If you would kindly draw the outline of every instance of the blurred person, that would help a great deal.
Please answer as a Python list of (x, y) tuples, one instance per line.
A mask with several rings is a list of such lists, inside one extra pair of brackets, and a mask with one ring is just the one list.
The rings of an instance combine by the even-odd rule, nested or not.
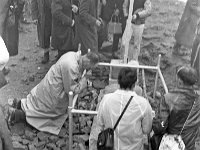
[(97, 52), (98, 50), (98, 41), (97, 28), (101, 26), (102, 24), (101, 19), (100, 21), (97, 17), (97, 12), (98, 0), (81, 0), (80, 3), (79, 10), (79, 14), (77, 15), (76, 24), (76, 37), (75, 35), (76, 41), (76, 47), (78, 47), (79, 42), (81, 45), (81, 50), (83, 54), (86, 54), (88, 50), (89, 49), (90, 49)]
[(27, 96), (27, 98), (23, 99), (18, 102), (14, 101), (14, 99), (12, 103), (10, 102), (12, 106), (16, 106), (15, 108), (11, 107), (9, 108), (8, 115), (7, 119), (10, 125), (16, 122), (26, 121), (35, 128), (40, 131), (47, 132), (58, 135), (64, 123), (68, 116), (67, 109), (68, 111), (69, 97), (68, 95), (71, 90), (75, 94), (80, 93), (83, 89), (87, 87), (87, 78), (88, 78), (87, 74), (83, 77), (82, 73), (85, 69), (88, 71), (99, 62), (99, 57), (97, 53), (92, 52), (82, 55), (80, 51), (76, 52), (69, 52), (63, 55), (49, 70), (45, 76), (38, 85), (35, 86)]
[(58, 59), (64, 54), (69, 51), (75, 51), (74, 40), (74, 32), (73, 28), (75, 24), (75, 20), (72, 17), (72, 12), (77, 13), (78, 9), (79, 8), (75, 5), (73, 4), (72, 6), (71, 0), (53, 0), (52, 3), (52, 26), (52, 47), (58, 50)]
[(199, 9), (200, 1), (198, 0), (188, 0), (186, 4), (185, 8), (180, 21), (179, 24), (178, 28), (176, 32), (175, 37), (176, 42), (175, 42), (173, 50), (173, 54), (182, 56), (188, 54), (187, 49), (186, 51), (182, 51), (181, 47), (183, 46), (186, 48), (190, 49), (193, 47), (194, 37), (195, 39), (195, 34), (197, 27), (198, 22), (200, 18), (200, 14)]
[[(198, 76), (198, 86), (200, 86), (200, 52), (199, 54), (200, 50), (200, 19), (199, 20), (196, 32), (195, 38), (192, 49), (191, 58), (191, 66), (193, 67), (197, 70)], [(198, 14), (199, 18), (200, 16), (200, 0), (198, 0), (198, 5), (194, 6), (198, 9), (195, 10), (197, 11), (196, 14)]]
[[(6, 107), (4, 107), (0, 106), (0, 149), (3, 150), (13, 150), (12, 142), (11, 138), (11, 134), (8, 128), (5, 118), (5, 114), (2, 112), (7, 112), (5, 111)], [(8, 61), (9, 59), (9, 54), (7, 50), (6, 46), (1, 36), (0, 37), (0, 49), (1, 53), (0, 58), (0, 90), (6, 83), (6, 81), (3, 72), (2, 74), (2, 70)]]
[[(153, 120), (153, 130), (155, 134), (156, 135), (160, 135), (162, 139), (162, 137), (165, 133), (170, 134), (174, 134), (178, 135), (181, 133), (181, 137), (184, 142), (186, 150), (194, 150), (195, 148), (195, 143), (196, 139), (199, 134), (198, 134), (200, 123), (200, 101), (199, 92), (194, 90), (194, 85), (197, 81), (198, 78), (196, 70), (191, 67), (183, 66), (178, 69), (177, 74), (179, 85), (177, 89), (171, 91), (163, 96), (163, 97), (160, 101), (160, 105), (158, 109), (158, 112)], [(182, 128), (183, 128), (182, 134), (181, 132)]]
[(125, 19), (126, 17), (127, 19), (126, 26), (122, 39), (122, 45), (124, 46), (125, 50), (125, 57), (127, 57), (129, 61), (132, 60), (138, 61), (138, 57), (140, 53), (140, 46), (142, 39), (142, 35), (144, 30), (145, 24), (145, 20), (151, 13), (151, 1), (149, 0), (124, 0), (123, 9)]
[(123, 8), (123, 6), (124, 0), (115, 0), (116, 2), (115, 6), (116, 4), (116, 6), (114, 14), (115, 16), (115, 22), (118, 21), (119, 18), (119, 22), (122, 23), (122, 34), (114, 34), (113, 37), (112, 52), (112, 57), (114, 58), (118, 58), (117, 54), (116, 53), (118, 50), (119, 41), (120, 37), (122, 37), (124, 30), (125, 30), (126, 22), (127, 17), (124, 17)]
[[(14, 0), (10, 2), (11, 1), (2, 0), (4, 1), (1, 1), (2, 4), (0, 8), (1, 13), (0, 20), (0, 33), (2, 37), (3, 38), (7, 48), (10, 56), (15, 56), (18, 54), (19, 36), (19, 22), (20, 16), (22, 12), (23, 8), (23, 0)], [(9, 73), (10, 69), (6, 67), (4, 67), (2, 71), (3, 71), (4, 75), (6, 75)]]
[(98, 16), (99, 17), (102, 19), (103, 25), (99, 28), (98, 33), (98, 49), (101, 49), (103, 42), (107, 40), (108, 38), (108, 24), (111, 20), (111, 18), (114, 12), (115, 8), (115, 1), (117, 0), (99, 0), (98, 7), (99, 7)]
[(108, 128), (113, 128), (122, 111), (132, 95), (133, 98), (114, 132), (114, 149), (120, 149), (143, 150), (143, 139), (145, 134), (149, 134), (151, 130), (152, 126), (152, 109), (147, 99), (143, 98), (143, 97), (138, 95), (134, 90), (137, 79), (137, 70), (130, 68), (122, 68), (119, 73), (118, 78), (118, 83), (121, 88), (112, 93), (106, 94), (104, 96), (100, 103), (98, 110), (96, 126), (95, 130), (95, 134), (90, 134), (90, 144), (89, 149), (93, 150), (97, 149), (97, 140), (99, 132)]
[(49, 61), (49, 54), (50, 42), (52, 26), (52, 21), (51, 6), (52, 0), (31, 0), (31, 4), (32, 18), (37, 25), (37, 32), (38, 36), (39, 46), (44, 49), (44, 53), (43, 58), (41, 62), (45, 64), (46, 63)]

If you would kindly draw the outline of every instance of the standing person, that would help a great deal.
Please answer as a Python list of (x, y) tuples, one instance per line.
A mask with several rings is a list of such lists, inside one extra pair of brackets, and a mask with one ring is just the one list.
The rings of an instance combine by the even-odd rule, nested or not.
[(69, 52), (63, 55), (49, 70), (41, 82), (37, 85), (31, 90), (30, 94), (28, 94), (26, 99), (22, 99), (17, 105), (19, 109), (10, 108), (9, 115), (8, 119), (10, 123), (14, 122), (23, 121), (27, 121), (30, 125), (34, 127), (40, 131), (48, 132), (53, 134), (58, 135), (68, 115), (67, 112), (69, 101), (69, 97), (68, 95), (71, 90), (75, 94), (80, 93), (83, 89), (87, 87), (87, 74), (82, 78), (84, 69), (89, 70), (98, 63), (99, 59), (98, 54), (92, 52), (82, 55), (80, 51), (77, 52)]
[(108, 24), (111, 19), (112, 16), (114, 12), (115, 6), (115, 1), (117, 0), (99, 0), (99, 5), (100, 5), (99, 9), (100, 9), (98, 13), (98, 17), (100, 17), (101, 18), (103, 22), (103, 26), (100, 27), (98, 31), (98, 49), (101, 49), (102, 47), (103, 42), (107, 40), (108, 38)]
[(81, 0), (79, 9), (79, 13), (76, 20), (77, 20), (76, 23), (76, 45), (77, 47), (80, 42), (81, 44), (81, 50), (83, 54), (86, 54), (88, 50), (89, 49), (90, 49), (97, 52), (98, 50), (98, 41), (97, 28), (101, 26), (101, 22), (98, 18), (97, 20), (97, 10), (98, 0)]
[(50, 40), (51, 34), (52, 22), (51, 5), (52, 0), (31, 0), (32, 20), (33, 19), (37, 24), (37, 30), (38, 36), (39, 46), (44, 49), (44, 53), (42, 61), (42, 63), (47, 63), (49, 60), (49, 56)]
[(176, 43), (174, 44), (173, 53), (173, 54), (178, 55), (183, 55), (188, 54), (182, 51), (181, 50), (181, 46), (183, 46), (190, 49), (192, 48), (195, 36), (195, 34), (197, 27), (198, 21), (200, 17), (200, 15), (199, 8), (198, 8), (200, 4), (199, 0), (188, 0), (185, 7), (183, 14), (179, 23), (178, 29), (177, 30), (175, 36)]
[[(196, 139), (199, 134), (198, 134), (200, 123), (200, 98), (198, 94), (194, 89), (193, 86), (197, 81), (198, 78), (196, 70), (194, 68), (190, 67), (183, 66), (177, 71), (177, 75), (179, 80), (180, 85), (179, 85), (178, 89), (172, 91), (166, 94), (160, 101), (160, 106), (157, 114), (153, 121), (153, 130), (156, 135), (162, 135), (166, 133), (169, 134), (174, 134), (179, 135), (180, 133), (185, 145), (185, 149), (188, 150), (194, 150), (195, 148), (195, 143)], [(183, 131), (181, 133), (181, 131), (183, 127)]]
[(74, 42), (74, 33), (73, 28), (75, 24), (75, 22), (73, 18), (72, 17), (72, 6), (75, 13), (78, 11), (78, 7), (74, 5), (71, 4), (71, 0), (53, 0), (52, 3), (52, 19), (52, 47), (53, 47), (58, 50), (58, 58), (59, 58), (65, 53), (69, 51), (73, 51), (75, 50), (73, 40)]
[(127, 57), (129, 61), (130, 60), (138, 61), (138, 57), (140, 53), (140, 45), (142, 40), (142, 36), (145, 24), (145, 19), (150, 15), (151, 11), (151, 1), (149, 0), (124, 0), (123, 9), (124, 13), (124, 17), (128, 18), (127, 19), (126, 27), (122, 38), (122, 45), (124, 46), (125, 50), (125, 60)]
[[(137, 80), (137, 70), (129, 68), (122, 68), (119, 73), (118, 78), (118, 83), (121, 88), (112, 93), (106, 94), (101, 101), (98, 110), (97, 119), (97, 123), (96, 128), (99, 132), (108, 128), (113, 128), (122, 111), (132, 95), (133, 98), (114, 132), (114, 149), (119, 150), (143, 150), (143, 139), (145, 134), (149, 134), (151, 130), (152, 126), (152, 109), (149, 103), (146, 99), (141, 96), (137, 95), (135, 91), (134, 92), (135, 84)], [(91, 141), (92, 140), (97, 142), (98, 134), (90, 136), (90, 142), (92, 144), (90, 149), (95, 150), (97, 144)]]
[(119, 40), (120, 38), (123, 34), (125, 29), (126, 23), (126, 21), (127, 17), (124, 17), (123, 8), (123, 6), (124, 0), (114, 0), (116, 1), (115, 6), (116, 6), (114, 14), (115, 14), (115, 19), (116, 17), (115, 21), (120, 20), (118, 21), (122, 23), (122, 34), (114, 34), (113, 37), (112, 52), (112, 57), (114, 58), (118, 58), (118, 55), (117, 57), (116, 53), (118, 50)]
[[(19, 20), (23, 10), (24, 1), (22, 0), (13, 0), (11, 1), (7, 1), (7, 2), (6, 7), (5, 5), (2, 5), (6, 8), (1, 9), (1, 26), (1, 35), (4, 40), (10, 56), (15, 56), (18, 54), (19, 36), (19, 29), (18, 31), (19, 25)], [(5, 67), (4, 68), (3, 70), (2, 70), (5, 75), (9, 73), (10, 69)], [(2, 2), (3, 3), (1, 4), (6, 3), (6, 1), (4, 0), (0, 2)]]

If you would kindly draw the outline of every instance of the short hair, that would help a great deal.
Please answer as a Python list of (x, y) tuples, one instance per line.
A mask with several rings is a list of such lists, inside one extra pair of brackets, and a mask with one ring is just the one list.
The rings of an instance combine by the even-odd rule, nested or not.
[(124, 67), (126, 68), (122, 68), (119, 73), (118, 78), (118, 84), (119, 84), (121, 89), (131, 89), (134, 84), (136, 83), (137, 79), (137, 69), (128, 67)]
[(190, 86), (194, 85), (197, 81), (198, 80), (198, 76), (197, 72), (194, 68), (187, 66), (183, 66), (179, 68), (177, 72), (177, 76), (182, 80), (185, 85), (190, 85)]
[(86, 55), (86, 56), (90, 61), (90, 63), (95, 64), (97, 64), (99, 61), (99, 54), (95, 52), (88, 52)]

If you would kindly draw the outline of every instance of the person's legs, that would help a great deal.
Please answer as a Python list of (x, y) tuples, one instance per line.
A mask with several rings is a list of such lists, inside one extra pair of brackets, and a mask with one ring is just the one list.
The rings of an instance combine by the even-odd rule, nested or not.
[(112, 56), (113, 58), (117, 58), (117, 56), (115, 54), (116, 51), (117, 53), (118, 49), (119, 40), (121, 36), (121, 34), (115, 34), (113, 35), (113, 39), (112, 52)]
[(48, 62), (49, 60), (49, 55), (50, 41), (51, 35), (52, 21), (52, 17), (51, 10), (46, 3), (47, 3), (45, 0), (45, 6), (44, 4), (45, 9), (44, 16), (45, 14), (44, 27), (45, 25), (44, 32), (44, 56), (42, 62), (44, 64)]
[(144, 29), (144, 24), (138, 25), (132, 24), (132, 28), (133, 32), (130, 42), (129, 48), (129, 52), (131, 55), (133, 60), (138, 61), (138, 57), (140, 53), (140, 45), (142, 40), (142, 36)]

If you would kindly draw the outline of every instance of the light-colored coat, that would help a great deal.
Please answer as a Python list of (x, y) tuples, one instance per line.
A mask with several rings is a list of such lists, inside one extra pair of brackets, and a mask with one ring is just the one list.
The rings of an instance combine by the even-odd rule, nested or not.
[(67, 117), (67, 112), (69, 100), (68, 95), (69, 91), (74, 91), (79, 85), (78, 81), (81, 75), (81, 68), (79, 67), (81, 62), (81, 55), (79, 51), (77, 52), (69, 52), (65, 54), (59, 59), (57, 63), (52, 66), (42, 81), (38, 85), (33, 88), (29, 94), (26, 99), (22, 99), (22, 108), (25, 112), (27, 122), (38, 130), (52, 133), (58, 135), (59, 132), (65, 121)]

